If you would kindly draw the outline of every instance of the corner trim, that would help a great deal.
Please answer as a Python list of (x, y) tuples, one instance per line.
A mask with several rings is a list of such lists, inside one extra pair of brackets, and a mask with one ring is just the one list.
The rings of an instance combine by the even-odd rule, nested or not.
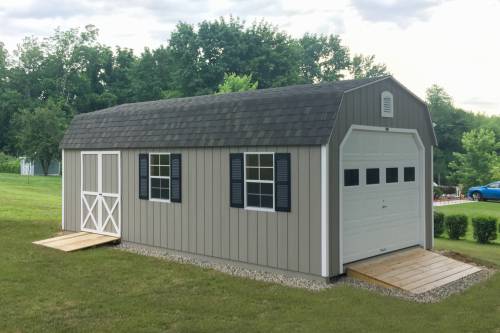
[(323, 278), (329, 276), (329, 205), (329, 166), (328, 145), (322, 145), (321, 148), (321, 269)]
[(61, 179), (62, 187), (61, 185), (62, 189), (62, 209), (61, 214), (62, 212), (61, 221), (61, 230), (64, 230), (65, 228), (65, 193), (64, 189), (65, 185), (65, 181), (64, 174), (65, 173), (64, 168), (65, 151), (63, 148), (62, 150), (61, 165), (61, 169), (62, 181)]

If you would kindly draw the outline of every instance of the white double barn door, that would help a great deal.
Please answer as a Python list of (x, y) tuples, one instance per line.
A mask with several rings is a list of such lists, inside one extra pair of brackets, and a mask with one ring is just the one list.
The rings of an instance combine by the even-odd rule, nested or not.
[(121, 190), (120, 159), (120, 152), (103, 151), (101, 152), (81, 152), (81, 230), (89, 232), (120, 237), (121, 233)]

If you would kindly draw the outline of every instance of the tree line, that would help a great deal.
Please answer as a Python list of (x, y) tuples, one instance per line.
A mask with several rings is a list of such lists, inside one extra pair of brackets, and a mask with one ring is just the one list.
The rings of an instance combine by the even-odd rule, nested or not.
[[(388, 73), (385, 65), (375, 63), (374, 56), (352, 55), (337, 35), (325, 35), (305, 34), (299, 38), (294, 38), (268, 23), (263, 21), (246, 26), (239, 18), (221, 19), (212, 21), (204, 21), (196, 26), (182, 22), (177, 25), (166, 44), (154, 49), (146, 48), (137, 56), (132, 49), (117, 46), (112, 48), (99, 42), (97, 28), (91, 25), (83, 29), (57, 30), (49, 37), (41, 40), (33, 36), (25, 37), (12, 54), (8, 53), (4, 45), (0, 43), (0, 149), (12, 155), (25, 154), (42, 159), (42, 164), (48, 164), (47, 156), (56, 154), (57, 150), (46, 147), (32, 147), (29, 143), (35, 139), (25, 128), (43, 126), (38, 122), (49, 117), (54, 131), (65, 125), (75, 114), (92, 111), (124, 103), (216, 93), (228, 74), (247, 75), (262, 88), (282, 86), (293, 84), (337, 80), (349, 76), (355, 77), (378, 76)], [(62, 133), (58, 134), (46, 145), (51, 145), (59, 139)]]
[(483, 185), (496, 180), (500, 180), (500, 117), (468, 112), (455, 106), (450, 95), (441, 87), (434, 85), (427, 90), (427, 101), (439, 146), (434, 149), (434, 181), (441, 185), (461, 185), (465, 190), (469, 187), (475, 185)]
[[(145, 48), (139, 55), (129, 48), (117, 46), (113, 48), (100, 42), (97, 27), (90, 25), (83, 29), (55, 30), (51, 36), (41, 39), (34, 36), (25, 37), (11, 54), (0, 41), (0, 151), (15, 156), (24, 155), (40, 161), (46, 171), (51, 159), (60, 157), (58, 144), (67, 125), (74, 115), (125, 103), (291, 85), (354, 78), (374, 77), (389, 74), (385, 64), (377, 63), (373, 55), (352, 54), (338, 35), (305, 34), (295, 38), (264, 21), (246, 24), (238, 18), (204, 21), (196, 25), (179, 22), (166, 43), (156, 48)], [(479, 181), (496, 177), (493, 171), (484, 176), (486, 167), (495, 171), (495, 167), (475, 166), (461, 167), (472, 160), (456, 154), (472, 156), (470, 150), (475, 144), (464, 144), (462, 138), (465, 133), (482, 127), (487, 131), (464, 138), (467, 142), (486, 135), (495, 142), (490, 147), (497, 147), (500, 133), (499, 117), (488, 117), (463, 111), (455, 107), (450, 96), (441, 87), (433, 86), (427, 91), (427, 101), (432, 115), (439, 144), (435, 151), (435, 181), (444, 184), (468, 184), (474, 179)], [(495, 156), (489, 151), (488, 166), (495, 164), (499, 148), (494, 148)], [(467, 175), (458, 175), (457, 171), (471, 169)]]

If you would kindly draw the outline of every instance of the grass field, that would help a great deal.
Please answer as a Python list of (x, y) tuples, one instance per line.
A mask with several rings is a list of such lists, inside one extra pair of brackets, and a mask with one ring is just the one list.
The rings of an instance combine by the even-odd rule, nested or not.
[(466, 214), (469, 218), (469, 224), (465, 240), (461, 240), (457, 241), (448, 239), (446, 235), (442, 237), (435, 239), (435, 247), (438, 249), (447, 249), (466, 254), (470, 257), (485, 264), (494, 264), (500, 267), (500, 235), (496, 235), (498, 236), (497, 240), (490, 242), (493, 244), (487, 244), (481, 245), (477, 244), (473, 238), (473, 231), (471, 219), (472, 217), (482, 215), (493, 216), (497, 217), (500, 223), (500, 202), (476, 202), (464, 204), (435, 207), (436, 210), (442, 212), (446, 215), (455, 214)]
[[(500, 273), (486, 282), (472, 287), (463, 294), (453, 296), (437, 304), (419, 304), (379, 295), (365, 290), (343, 286), (320, 292), (312, 292), (232, 277), (210, 270), (127, 253), (108, 248), (100, 248), (72, 253), (64, 253), (32, 245), (32, 241), (49, 237), (60, 228), (60, 178), (31, 177), (29, 185), (21, 176), (0, 175), (0, 332), (335, 332), (500, 332)], [(478, 259), (483, 256), (483, 246), (456, 240), (452, 245), (465, 243), (477, 252)]]

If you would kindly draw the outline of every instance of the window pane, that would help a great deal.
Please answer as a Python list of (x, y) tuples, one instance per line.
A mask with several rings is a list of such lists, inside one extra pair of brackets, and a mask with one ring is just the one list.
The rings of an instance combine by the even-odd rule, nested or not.
[(151, 155), (151, 164), (154, 165), (158, 165), (159, 163), (159, 155), (155, 154), (151, 154), (150, 157)]
[(398, 168), (386, 168), (386, 183), (397, 183), (398, 181)]
[(168, 166), (160, 166), (160, 176), (170, 176), (170, 167)]
[(260, 194), (260, 183), (257, 183), (247, 182), (247, 193), (256, 194)]
[(261, 207), (266, 208), (273, 208), (273, 197), (271, 196), (266, 195), (262, 195), (261, 198)]
[(247, 154), (246, 157), (246, 165), (249, 166), (258, 166), (258, 155), (256, 154)]
[(160, 179), (156, 178), (151, 178), (151, 187), (158, 187), (162, 186), (160, 184)]
[(257, 168), (246, 168), (246, 178), (252, 180), (259, 180), (259, 175), (258, 173), (259, 169)]
[(260, 197), (261, 196), (257, 195), (248, 194), (247, 197), (247, 206), (258, 207), (260, 207)]
[(366, 169), (366, 183), (367, 185), (374, 184), (379, 184), (379, 169), (377, 168), (368, 168), (370, 169)]
[(169, 187), (169, 180), (167, 179), (161, 179), (161, 186), (162, 188), (166, 188)]
[(170, 199), (169, 198), (169, 190), (167, 189), (161, 189), (161, 199), (166, 200)]
[(263, 180), (268, 180), (272, 181), (273, 179), (273, 168), (260, 168), (260, 179)]
[(404, 181), (406, 182), (410, 182), (415, 181), (415, 167), (405, 167), (404, 170)]
[(161, 199), (160, 190), (159, 188), (151, 188), (151, 198)]
[(273, 192), (273, 184), (267, 183), (262, 183), (261, 186), (261, 194), (265, 194), (270, 195), (272, 196)]
[(151, 176), (159, 176), (159, 167), (157, 166), (151, 166)]
[(359, 185), (359, 170), (357, 169), (345, 169), (344, 172), (344, 186), (355, 186)]
[(272, 167), (273, 165), (273, 155), (271, 154), (261, 154), (260, 157), (260, 166), (268, 167)]
[(168, 155), (160, 155), (160, 164), (165, 165), (169, 165), (170, 163), (170, 155), (166, 154)]

